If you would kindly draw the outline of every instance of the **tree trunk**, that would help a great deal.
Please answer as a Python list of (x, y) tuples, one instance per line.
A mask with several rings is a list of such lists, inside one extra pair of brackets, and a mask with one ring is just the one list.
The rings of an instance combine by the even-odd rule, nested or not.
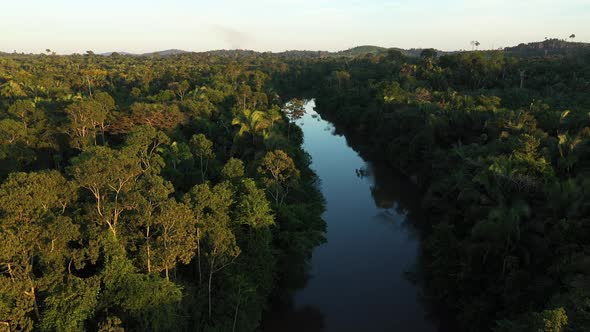
[(199, 285), (203, 284), (202, 283), (202, 275), (200, 251), (200, 228), (197, 227), (197, 253), (198, 269), (199, 281)]
[(114, 225), (115, 224), (108, 221), (107, 222), (107, 223), (109, 227), (109, 228), (113, 235), (116, 240), (117, 237), (116, 230)]
[(205, 183), (205, 178), (204, 171), (203, 160), (202, 155), (199, 156), (200, 160), (200, 168), (202, 183)]
[(90, 97), (92, 97), (92, 92), (90, 80), (87, 76), (87, 80), (89, 92)]
[(38, 304), (36, 299), (35, 288), (33, 287), (31, 287), (31, 294), (33, 301), (34, 305), (34, 309), (35, 315), (38, 321), (42, 320), (41, 319)]
[(239, 308), (240, 301), (241, 287), (240, 285), (238, 292), (238, 299), (236, 305), (232, 330), (232, 332), (235, 332), (237, 320)]
[(148, 273), (151, 273), (151, 262), (150, 243), (150, 236), (149, 238), (150, 229), (148, 225), (147, 230), (146, 238), (147, 246), (146, 244), (147, 258), (147, 267)]
[(168, 230), (164, 229), (164, 235), (163, 233), (164, 241), (164, 252), (166, 253), (166, 257), (164, 260), (165, 268), (165, 272), (166, 280), (169, 281), (169, 272), (168, 263), (169, 263), (168, 259), (167, 240), (166, 241), (167, 235), (167, 231)]
[(211, 319), (212, 313), (212, 305), (211, 300), (212, 284), (213, 268), (213, 264), (211, 264), (210, 273), (209, 271), (208, 290), (208, 311), (209, 319)]
[(102, 144), (104, 147), (106, 143), (105, 136), (105, 130), (104, 126), (101, 126), (101, 132), (102, 140)]

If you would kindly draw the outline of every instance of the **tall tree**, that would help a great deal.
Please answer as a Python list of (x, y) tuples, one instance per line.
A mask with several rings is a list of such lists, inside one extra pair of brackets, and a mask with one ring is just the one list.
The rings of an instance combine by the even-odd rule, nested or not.
[(90, 99), (75, 102), (66, 108), (66, 113), (68, 114), (69, 124), (69, 132), (73, 140), (73, 145), (78, 148), (83, 149), (89, 146), (97, 144), (96, 136), (98, 128), (104, 128), (104, 122), (106, 121), (107, 117), (106, 109), (97, 101)]
[(68, 244), (78, 238), (78, 228), (63, 214), (69, 203), (75, 199), (75, 188), (56, 171), (45, 171), (36, 173), (13, 173), (0, 187), (0, 233), (3, 237), (0, 243), (0, 266), (2, 270), (0, 277), (0, 310), (3, 320), (7, 319), (11, 330), (32, 330), (31, 311), (37, 321), (41, 319), (39, 300), (39, 293), (47, 290), (53, 285), (61, 283), (65, 273), (66, 259), (69, 255)]
[(108, 93), (104, 92), (97, 92), (92, 98), (93, 101), (96, 102), (96, 106), (98, 109), (97, 114), (100, 115), (95, 123), (101, 131), (102, 143), (104, 146), (106, 142), (105, 137), (106, 121), (111, 113), (116, 109), (116, 105), (114, 100)]
[(305, 113), (304, 101), (296, 98), (294, 98), (287, 102), (284, 107), (283, 110), (289, 120), (288, 127), (288, 133), (287, 137), (290, 138), (290, 133), (291, 123), (295, 122), (303, 117)]
[(269, 125), (264, 112), (260, 111), (255, 111), (248, 109), (244, 109), (237, 114), (232, 121), (232, 125), (239, 125), (238, 138), (248, 133), (252, 138), (252, 144), (256, 143), (255, 142), (256, 135), (261, 134)]
[(169, 281), (169, 270), (173, 268), (180, 262), (188, 265), (195, 254), (196, 244), (196, 238), (195, 234), (196, 226), (196, 222), (193, 214), (190, 208), (182, 203), (178, 203), (172, 199), (164, 203), (159, 208), (159, 212), (154, 221), (155, 231), (159, 234), (154, 243), (156, 249), (155, 252), (156, 270), (164, 270), (166, 278)]
[(203, 228), (203, 235), (205, 243), (206, 253), (205, 255), (208, 261), (208, 281), (207, 285), (208, 293), (208, 310), (209, 318), (212, 317), (212, 284), (214, 274), (222, 270), (231, 264), (239, 255), (241, 251), (236, 242), (236, 239), (231, 227), (230, 208), (233, 203), (233, 191), (228, 183), (222, 183), (211, 188), (208, 183), (196, 185), (185, 197), (184, 200), (192, 209), (197, 223), (197, 254), (200, 258), (200, 229)]
[(191, 151), (195, 157), (197, 157), (199, 161), (201, 177), (201, 182), (205, 184), (209, 160), (214, 159), (215, 155), (213, 151), (213, 143), (203, 134), (196, 134), (191, 137), (189, 144), (191, 148)]
[(123, 211), (133, 208), (134, 203), (127, 194), (134, 189), (135, 181), (142, 172), (139, 159), (119, 151), (100, 146), (91, 148), (72, 159), (72, 165), (68, 170), (71, 175), (79, 186), (88, 190), (94, 199), (96, 212), (99, 223), (107, 226), (113, 236), (117, 238), (119, 220)]
[(272, 197), (276, 206), (281, 205), (289, 192), (296, 184), (300, 175), (299, 171), (296, 167), (292, 159), (283, 150), (277, 150), (275, 151), (267, 152), (262, 160), (261, 165), (258, 169), (259, 174), (263, 176), (263, 180), (266, 186), (268, 191)]

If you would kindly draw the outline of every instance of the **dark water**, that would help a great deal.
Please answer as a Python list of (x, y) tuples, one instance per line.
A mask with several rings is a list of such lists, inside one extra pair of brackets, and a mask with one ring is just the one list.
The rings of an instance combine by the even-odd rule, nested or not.
[(321, 180), (321, 189), (326, 199), (326, 211), (323, 217), (327, 223), (327, 243), (317, 248), (313, 254), (311, 276), (306, 286), (295, 294), (293, 309), (281, 312), (274, 312), (265, 319), (265, 331), (412, 331), (420, 332), (436, 331), (433, 324), (428, 321), (424, 307), (419, 299), (419, 290), (406, 276), (416, 263), (419, 240), (414, 226), (408, 222), (410, 218), (416, 219), (414, 206), (417, 202), (413, 186), (408, 180), (385, 168), (366, 163), (348, 144), (345, 137), (333, 135), (334, 127), (313, 111), (314, 102), (310, 101), (306, 106), (307, 114), (299, 123), (305, 135), (304, 149), (312, 156), (312, 167)]

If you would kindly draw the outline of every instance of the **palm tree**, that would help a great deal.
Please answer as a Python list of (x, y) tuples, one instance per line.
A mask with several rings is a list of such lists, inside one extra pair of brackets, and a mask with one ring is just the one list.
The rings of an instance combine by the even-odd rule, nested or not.
[(252, 141), (254, 145), (255, 135), (262, 132), (270, 126), (270, 122), (267, 118), (266, 113), (261, 111), (255, 111), (248, 109), (244, 109), (237, 114), (232, 121), (232, 125), (239, 125), (240, 127), (237, 135), (242, 136), (249, 133), (252, 137)]
[(558, 148), (559, 154), (561, 158), (558, 163), (561, 166), (565, 168), (567, 173), (570, 174), (572, 167), (577, 163), (578, 159), (574, 151), (583, 141), (579, 135), (573, 136), (569, 135), (566, 131), (566, 133), (558, 135)]

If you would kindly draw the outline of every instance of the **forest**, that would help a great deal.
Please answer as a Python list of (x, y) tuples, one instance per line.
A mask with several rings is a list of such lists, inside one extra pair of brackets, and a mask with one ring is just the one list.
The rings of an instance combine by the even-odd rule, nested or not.
[(475, 51), (441, 55), (428, 48), (413, 58), (396, 50), (351, 56), (308, 57), (263, 53), (190, 53), (167, 56), (43, 55), (6, 54), (0, 55), (0, 327), (13, 331), (256, 331), (271, 300), (289, 302), (291, 291), (305, 282), (311, 251), (325, 240), (324, 202), (303, 144), (302, 130), (292, 123), (301, 116), (303, 97), (316, 99), (317, 111), (335, 124), (338, 130), (363, 142), (357, 149), (371, 160), (381, 160), (416, 181), (422, 194), (421, 206), (427, 217), (419, 263), (419, 276), (425, 299), (459, 331), (528, 332), (590, 331), (590, 213), (590, 53), (577, 53), (525, 56), (502, 51)]
[(161, 58), (117, 56), (106, 57), (90, 54), (81, 56), (30, 55), (4, 55), (0, 60), (0, 331), (256, 331), (270, 297), (288, 299), (288, 291), (304, 281), (310, 251), (324, 240), (323, 199), (317, 188), (315, 175), (308, 167), (309, 157), (301, 148), (301, 130), (290, 121), (302, 111), (300, 100), (289, 104), (287, 114), (281, 112), (284, 103), (270, 85), (269, 71), (275, 63), (260, 66), (259, 59), (234, 60), (220, 57), (192, 56)]
[(475, 51), (439, 56), (436, 51), (427, 49), (417, 58), (409, 58), (394, 50), (383, 56), (368, 56), (344, 60), (290, 61), (289, 73), (277, 78), (277, 84), (285, 89), (293, 86), (316, 97), (318, 112), (334, 123), (341, 133), (360, 142), (356, 148), (370, 160), (380, 160), (405, 174), (418, 184), (422, 193), (421, 207), (427, 217), (427, 226), (424, 230), (418, 274), (426, 298), (442, 321), (451, 321), (449, 331), (549, 332), (590, 330), (590, 260), (588, 242), (590, 232), (590, 52), (525, 56), (504, 51)]

